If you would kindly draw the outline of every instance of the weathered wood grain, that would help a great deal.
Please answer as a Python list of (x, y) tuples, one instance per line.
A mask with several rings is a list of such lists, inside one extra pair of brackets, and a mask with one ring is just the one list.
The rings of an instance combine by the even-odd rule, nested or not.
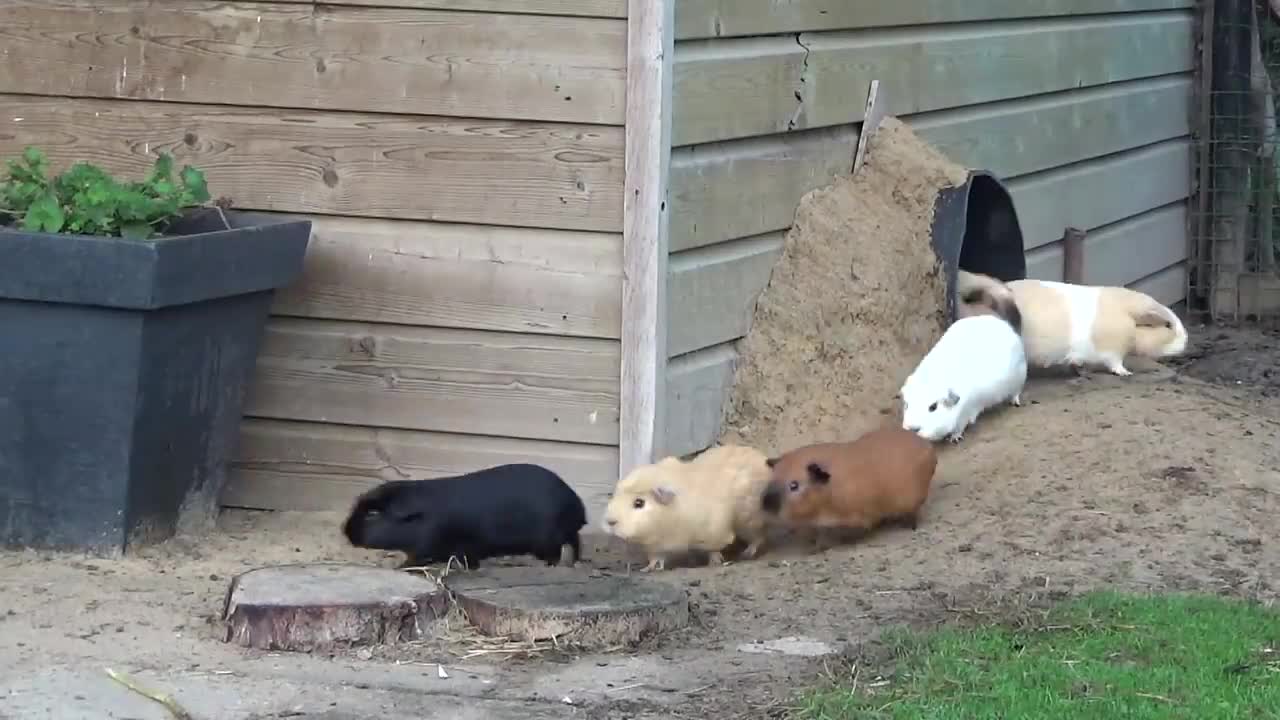
[(1115, 13), (1192, 8), (1195, 0), (966, 0), (913, 0), (906, 2), (888, 2), (884, 0), (789, 0), (783, 4), (776, 0), (681, 0), (676, 7), (676, 32), (678, 40), (772, 34), (793, 32), (934, 24), (1003, 19)]
[(716, 441), (727, 396), (726, 392), (732, 381), (737, 357), (736, 340), (686, 354), (671, 360), (666, 381), (667, 396), (667, 452), (679, 456), (706, 448)]
[[(1044, 169), (1114, 153), (1186, 134), (1188, 95), (1181, 94), (1188, 82), (1185, 78), (1159, 78), (1126, 83), (1109, 88), (1090, 88), (1041, 98), (1019, 99), (971, 109), (944, 111), (904, 119), (926, 139), (939, 145), (947, 154), (966, 166), (987, 169), (1008, 180), (1025, 171)], [(670, 244), (673, 252), (790, 227), (799, 198), (814, 188), (829, 184), (856, 143), (856, 125), (843, 126), (696, 146), (673, 150), (671, 179), (673, 211)], [(1094, 201), (1107, 206), (1123, 205), (1128, 212), (1113, 221), (1155, 206), (1137, 204), (1137, 197), (1187, 175), (1181, 170), (1175, 178), (1155, 178), (1131, 202), (1121, 194), (1102, 198), (1093, 191), (1099, 172), (1072, 182), (1079, 203), (1058, 209), (1037, 203), (1018, 208), (1021, 223), (1038, 239), (1045, 224), (1057, 224), (1054, 234), (1061, 235), (1060, 214), (1074, 207), (1085, 213)], [(1132, 183), (1134, 176), (1110, 177), (1111, 185)], [(1058, 183), (1047, 197), (1063, 189)], [(1116, 171), (1140, 172), (1116, 166)]]
[(389, 7), (459, 11), (470, 11), (617, 18), (626, 18), (626, 0), (270, 0), (276, 2), (307, 4), (323, 4), (336, 6)]
[[(804, 128), (796, 123), (801, 113), (802, 83), (806, 60), (812, 57), (791, 35), (676, 44), (673, 71), (672, 142), (675, 147), (757, 135), (763, 135)], [(856, 119), (851, 115), (843, 122), (851, 122)]]
[(771, 233), (672, 255), (670, 268), (669, 301), (674, 311), (668, 321), (668, 355), (673, 357), (743, 336), (749, 330), (757, 298), (768, 283), (774, 266), (782, 251), (784, 233)]
[(683, 587), (637, 574), (604, 574), (565, 567), (524, 567), (485, 567), (475, 572), (451, 573), (442, 580), (456, 605), (464, 612), (468, 622), (484, 635), (522, 642), (554, 641), (558, 647), (571, 648), (578, 652), (603, 651), (607, 649), (633, 648), (643, 641), (683, 629), (690, 623), (688, 595)]
[(268, 325), (244, 413), (256, 417), (608, 444), (618, 443), (619, 346), (616, 341), (414, 327), (275, 318)]
[(86, 100), (0, 95), (0, 157), (16, 155), (29, 143), (46, 148), (54, 165), (83, 160), (96, 163), (111, 172), (141, 176), (159, 151), (170, 151), (180, 163), (192, 163), (205, 170), (213, 194), (231, 196), (237, 207), (251, 209), (620, 232), (622, 228), (623, 129), (612, 127), (301, 111), (294, 112), (112, 100)]
[(1129, 82), (1031, 99), (936, 112), (908, 119), (915, 132), (948, 156), (969, 167), (995, 168), (1002, 177), (1014, 177), (1189, 134), (1191, 83), (1189, 75), (1162, 78)]
[(683, 148), (673, 151), (671, 165), (671, 213), (670, 250), (676, 252), (790, 227), (799, 200), (810, 190), (830, 184), (837, 175), (846, 172), (845, 159), (852, 153), (857, 137), (856, 126), (846, 126)]
[[(1145, 277), (1155, 270), (1168, 267), (1185, 260), (1187, 253), (1186, 231), (1187, 207), (1185, 202), (1178, 202), (1103, 228), (1089, 231), (1084, 250), (1084, 283), (1099, 285), (1127, 285)], [(1063, 258), (1061, 241), (1027, 252), (1027, 277), (1060, 281), (1063, 276)]]
[(1060, 240), (1064, 227), (1072, 225), (1095, 228), (1138, 215), (1149, 209), (1165, 206), (1190, 195), (1189, 173), (1191, 146), (1189, 139), (1181, 138), (1014, 179), (1007, 183), (1017, 211), (1027, 250)]
[(450, 605), (447, 592), (434, 580), (388, 568), (342, 563), (318, 563), (306, 565), (280, 565), (255, 568), (234, 577), (225, 596), (222, 614), (223, 641), (257, 649), (299, 652), (321, 652), (360, 646), (401, 644), (432, 636), (439, 620), (445, 619)]
[(300, 281), (278, 292), (273, 310), (276, 315), (617, 339), (620, 335), (621, 265), (621, 236), (613, 234), (524, 229), (477, 225), (317, 217)]
[(126, 98), (182, 102), (614, 124), (623, 123), (625, 22), (611, 19), (259, 2), (229, 2), (222, 0), (112, 0), (8, 0), (0, 8), (5, 63), (0, 63), (0, 91), (77, 97)]
[(222, 505), (255, 509), (346, 512), (360, 493), (386, 480), (442, 477), (506, 463), (531, 462), (542, 464), (560, 474), (584, 499), (592, 524), (596, 521), (616, 480), (617, 451), (615, 447), (493, 437), (264, 420), (249, 418), (242, 424), (240, 448), (222, 499)]
[(620, 477), (636, 466), (654, 461), (661, 450), (659, 444), (665, 435), (661, 425), (665, 418), (663, 384), (666, 376), (668, 304), (667, 293), (670, 213), (669, 186), (673, 36), (673, 0), (629, 0), (627, 101), (625, 137), (626, 169), (624, 203), (621, 390)]
[(677, 45), (674, 82), (673, 141), (677, 146), (861, 121), (870, 80), (879, 78), (888, 90), (888, 113), (898, 116), (1102, 84), (1189, 71), (1192, 63), (1192, 19), (1190, 13), (1176, 11), (1136, 15), (1005, 22), (988, 25), (889, 29), (875, 32), (840, 32), (688, 42)]
[(1131, 284), (1133, 289), (1146, 293), (1165, 305), (1173, 305), (1184, 300), (1186, 296), (1187, 265), (1184, 261), (1175, 265), (1165, 268)]

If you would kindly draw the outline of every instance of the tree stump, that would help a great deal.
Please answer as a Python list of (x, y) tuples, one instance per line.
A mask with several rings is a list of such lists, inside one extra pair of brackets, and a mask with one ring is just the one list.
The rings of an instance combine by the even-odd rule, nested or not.
[(402, 571), (357, 565), (332, 563), (288, 565), (259, 568), (240, 574), (232, 580), (224, 601), (223, 619), (225, 627), (224, 641), (260, 649), (310, 652), (332, 648), (405, 642), (423, 637), (448, 608), (447, 595), (436, 581)]
[(566, 567), (497, 567), (468, 572), (451, 573), (442, 580), (470, 622), (483, 634), (525, 641), (553, 640), (581, 648), (600, 648), (633, 645), (646, 638), (683, 627), (689, 622), (688, 600), (684, 590), (652, 579), (630, 576), (604, 576)]

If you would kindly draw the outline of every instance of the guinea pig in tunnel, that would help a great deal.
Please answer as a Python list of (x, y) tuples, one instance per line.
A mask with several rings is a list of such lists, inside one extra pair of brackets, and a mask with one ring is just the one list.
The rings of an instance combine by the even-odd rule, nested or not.
[(669, 556), (694, 550), (708, 552), (713, 564), (724, 563), (723, 551), (739, 539), (749, 542), (741, 557), (755, 557), (765, 541), (765, 516), (759, 504), (759, 498), (769, 477), (765, 454), (753, 448), (742, 446), (720, 446), (709, 449), (687, 463), (673, 456), (638, 468), (619, 480), (606, 509), (602, 525), (605, 532), (644, 548), (649, 559), (643, 571), (664, 570)]
[(883, 427), (870, 431), (850, 442), (817, 443), (800, 447), (768, 460), (771, 476), (761, 501), (762, 508), (791, 527), (812, 530), (830, 529), (868, 531), (885, 522), (899, 522), (916, 529), (920, 511), (928, 496), (937, 465), (937, 453), (933, 444), (913, 433), (896, 427)]
[(574, 564), (581, 554), (580, 531), (586, 523), (586, 510), (580, 497), (554, 472), (540, 465), (522, 463), (501, 465), (464, 474), (427, 480), (399, 480), (386, 482), (360, 495), (343, 526), (344, 535), (357, 547), (405, 552), (405, 567), (446, 561), (451, 557), (471, 568), (478, 567), (481, 561), (492, 557), (530, 554), (550, 565), (560, 564), (564, 544), (571, 547)]

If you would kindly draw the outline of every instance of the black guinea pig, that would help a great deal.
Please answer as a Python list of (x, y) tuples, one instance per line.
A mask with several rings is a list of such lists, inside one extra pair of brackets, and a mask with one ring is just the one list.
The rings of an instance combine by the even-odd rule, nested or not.
[(581, 498), (554, 472), (538, 465), (521, 463), (501, 465), (464, 474), (427, 480), (398, 480), (386, 482), (360, 495), (343, 526), (343, 533), (354, 547), (405, 552), (405, 567), (447, 561), (451, 556), (475, 569), (482, 560), (493, 557), (530, 554), (549, 565), (558, 565), (564, 544), (571, 545), (575, 564), (581, 553), (579, 532), (586, 523), (586, 511)]

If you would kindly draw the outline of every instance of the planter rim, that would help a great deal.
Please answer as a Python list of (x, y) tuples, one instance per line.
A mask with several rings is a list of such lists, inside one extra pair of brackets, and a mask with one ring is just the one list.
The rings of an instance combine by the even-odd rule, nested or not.
[(150, 310), (255, 292), (275, 290), (292, 282), (300, 273), (312, 226), (310, 219), (287, 218), (248, 212), (203, 209), (185, 214), (170, 225), (164, 237), (142, 240), (91, 235), (28, 232), (10, 227), (0, 228), (0, 249), (6, 261), (0, 265), (0, 299), (90, 305), (129, 310)]

